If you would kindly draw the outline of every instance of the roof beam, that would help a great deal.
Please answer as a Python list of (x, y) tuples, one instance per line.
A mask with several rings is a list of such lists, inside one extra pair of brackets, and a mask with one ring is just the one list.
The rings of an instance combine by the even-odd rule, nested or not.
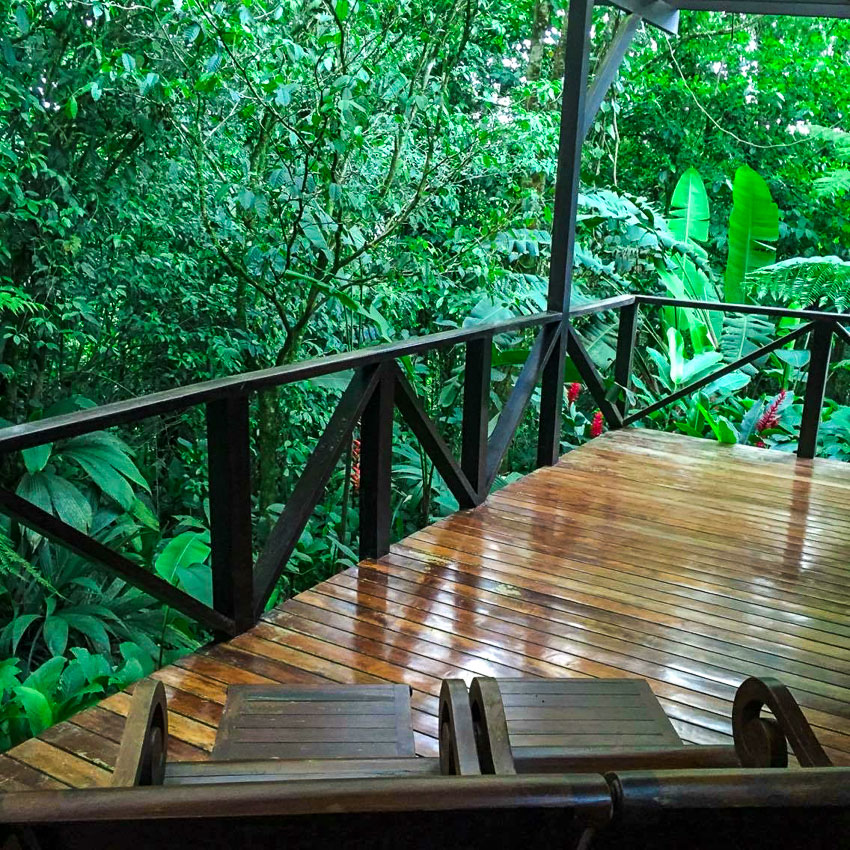
[(675, 2), (669, 3), (664, 0), (600, 0), (604, 4), (614, 6), (628, 12), (639, 15), (648, 23), (674, 35), (678, 33), (679, 12), (678, 7), (682, 4)]
[[(822, 2), (822, 0), (803, 0), (796, 2), (789, 0), (671, 0), (672, 5), (678, 9), (690, 11), (712, 11), (762, 15), (777, 15), (811, 17), (850, 18), (850, 2)], [(621, 5), (619, 0), (616, 5)]]
[(621, 21), (613, 38), (600, 62), (586, 97), (582, 127), (582, 141), (590, 129), (610, 87), (615, 79), (626, 54), (641, 24), (642, 16), (636, 12), (628, 15)]

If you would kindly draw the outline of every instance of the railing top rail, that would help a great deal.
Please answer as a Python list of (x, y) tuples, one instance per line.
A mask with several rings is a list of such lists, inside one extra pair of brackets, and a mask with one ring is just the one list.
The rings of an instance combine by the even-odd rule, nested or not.
[(845, 322), (850, 321), (850, 314), (825, 311), (809, 310), (801, 310), (752, 304), (743, 304), (709, 301), (697, 301), (660, 296), (637, 294), (634, 297), (635, 302), (658, 306), (668, 306), (734, 313), (761, 315), (779, 318), (795, 318), (805, 321), (826, 321)]
[[(563, 319), (560, 312), (542, 312), (501, 322), (481, 324), (340, 353), (286, 365), (214, 379), (45, 419), (11, 426), (0, 430), (0, 453), (5, 453), (163, 414), (176, 412), (200, 404), (230, 396), (240, 395), (351, 369), (367, 367), (384, 361), (513, 331), (556, 323)], [(594, 305), (585, 305), (584, 312)]]

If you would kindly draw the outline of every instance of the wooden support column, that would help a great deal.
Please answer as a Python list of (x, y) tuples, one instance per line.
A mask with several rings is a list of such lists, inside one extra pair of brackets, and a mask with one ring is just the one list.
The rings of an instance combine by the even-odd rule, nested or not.
[(590, 46), (590, 31), (594, 0), (571, 0), (567, 17), (565, 77), (562, 96), (558, 161), (553, 219), (551, 257), (547, 309), (564, 313), (557, 344), (543, 371), (537, 459), (538, 466), (555, 464), (560, 451), (561, 417), (563, 402), (564, 363), (566, 352), (568, 317), (575, 244), (575, 235)]
[(466, 346), (463, 405), (461, 468), (475, 491), (478, 502), (486, 498), (487, 480), (487, 456), (489, 404), (492, 358), (492, 338), (488, 336), (484, 338), (469, 341)]
[(243, 631), (254, 625), (250, 463), (249, 409), (247, 396), (240, 395), (209, 402), (206, 406), (206, 421), (207, 427), (213, 608), (234, 620), (237, 630)]
[(361, 420), (360, 475), (360, 537), (359, 552), (361, 559), (381, 557), (389, 552), (391, 515), (391, 474), (394, 400), (394, 378), (391, 369), (381, 367), (381, 373), (376, 387), (364, 409)]
[(812, 331), (809, 346), (811, 354), (807, 381), (806, 385), (797, 454), (801, 458), (812, 459), (816, 453), (818, 433), (828, 375), (832, 340), (833, 324), (825, 321), (818, 321)]

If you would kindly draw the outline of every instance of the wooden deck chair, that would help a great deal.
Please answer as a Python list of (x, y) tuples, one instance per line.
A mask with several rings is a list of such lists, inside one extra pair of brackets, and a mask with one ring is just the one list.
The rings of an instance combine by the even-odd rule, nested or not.
[[(738, 689), (733, 706), (734, 746), (685, 746), (644, 680), (534, 679), (507, 679), (475, 678), (469, 691), (473, 728), (482, 771), (489, 774), (560, 772), (605, 772), (618, 770), (779, 767), (787, 766), (789, 745), (802, 767), (823, 767), (831, 764), (790, 692), (778, 680), (749, 678)], [(765, 705), (773, 712), (773, 718), (761, 716)]]
[(480, 774), (465, 683), (452, 680), (444, 684), (440, 701), (440, 716), (447, 731), (441, 733), (441, 758), (417, 758), (414, 749), (409, 687), (402, 685), (230, 686), (210, 762), (168, 762), (167, 755), (168, 726), (166, 696), (161, 682), (143, 679), (135, 688), (113, 776), (114, 786), (216, 784), (294, 780), (433, 776), (443, 774), (475, 775)]

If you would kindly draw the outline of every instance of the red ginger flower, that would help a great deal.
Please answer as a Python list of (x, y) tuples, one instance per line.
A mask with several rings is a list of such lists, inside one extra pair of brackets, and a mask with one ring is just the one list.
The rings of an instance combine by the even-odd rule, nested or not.
[(590, 436), (593, 438), (600, 436), (602, 434), (604, 421), (603, 415), (601, 411), (597, 411), (593, 418), (590, 429)]
[(787, 395), (787, 391), (783, 389), (767, 408), (757, 422), (755, 431), (760, 432), (779, 426), (779, 418), (778, 409)]
[(359, 463), (360, 455), (360, 440), (354, 439), (352, 443), (351, 453), (352, 459), (352, 464), (350, 478), (351, 484), (355, 491), (359, 491), (360, 481), (360, 467)]
[(569, 403), (572, 404), (577, 400), (581, 391), (581, 383), (575, 382), (570, 384), (567, 393), (567, 398)]

